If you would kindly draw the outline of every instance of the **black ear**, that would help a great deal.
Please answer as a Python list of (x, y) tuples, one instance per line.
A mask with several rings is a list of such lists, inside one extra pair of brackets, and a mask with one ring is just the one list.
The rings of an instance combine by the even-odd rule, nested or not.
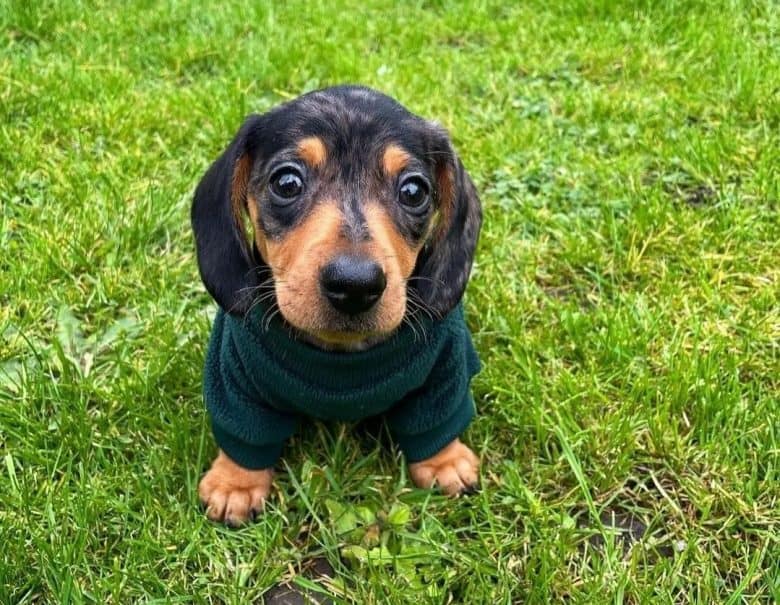
[(254, 288), (258, 283), (258, 259), (249, 246), (243, 225), (243, 216), (246, 206), (247, 185), (254, 159), (254, 152), (260, 133), (262, 117), (254, 115), (247, 119), (230, 145), (208, 170), (196, 188), (191, 213), (191, 222), (195, 237), (197, 257), (201, 277), (209, 293), (227, 313), (244, 314), (250, 305)]
[(482, 220), (481, 204), (475, 187), (454, 150), (445, 132), (440, 127), (434, 127), (437, 133), (432, 154), (435, 161), (436, 197), (438, 219), (432, 232), (420, 253), (410, 285), (415, 289), (427, 309), (441, 318), (454, 308), (462, 298), (470, 273)]

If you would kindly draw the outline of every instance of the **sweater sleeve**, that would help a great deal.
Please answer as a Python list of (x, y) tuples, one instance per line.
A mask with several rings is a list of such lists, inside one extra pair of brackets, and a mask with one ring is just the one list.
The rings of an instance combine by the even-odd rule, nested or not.
[(297, 419), (294, 415), (284, 413), (263, 404), (257, 395), (251, 392), (250, 382), (244, 375), (244, 370), (229, 333), (225, 328), (225, 319), (221, 312), (215, 320), (206, 360), (204, 376), (204, 396), (216, 442), (226, 455), (242, 467), (249, 469), (260, 469), (274, 466), (281, 454), (284, 443), (296, 429)]
[(470, 334), (464, 322), (460, 321), (451, 326), (449, 338), (445, 342), (429, 376), (423, 386), (407, 395), (388, 415), (388, 423), (392, 434), (409, 462), (417, 462), (431, 457), (460, 435), (466, 428), (474, 416), (475, 408), (470, 389), (470, 381), (480, 368), (480, 363), (473, 345)]

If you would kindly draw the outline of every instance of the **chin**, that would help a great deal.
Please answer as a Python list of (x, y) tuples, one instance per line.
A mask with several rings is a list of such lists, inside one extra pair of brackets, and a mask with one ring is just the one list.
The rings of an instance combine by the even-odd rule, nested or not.
[(303, 340), (327, 350), (363, 350), (388, 338), (399, 328), (403, 320), (404, 312), (389, 314), (382, 308), (355, 316), (349, 316), (324, 308), (320, 308), (309, 314), (300, 313), (301, 308), (286, 309), (280, 303), (280, 313), (287, 323), (294, 328)]

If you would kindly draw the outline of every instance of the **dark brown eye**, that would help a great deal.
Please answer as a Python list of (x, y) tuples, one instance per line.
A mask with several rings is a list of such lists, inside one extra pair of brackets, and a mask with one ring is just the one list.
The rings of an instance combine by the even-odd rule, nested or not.
[(430, 192), (428, 184), (421, 176), (411, 176), (402, 181), (399, 190), (399, 196), (400, 202), (410, 210), (414, 212), (421, 212), (426, 209), (430, 199)]
[(302, 193), (304, 188), (301, 174), (295, 169), (291, 167), (284, 167), (273, 174), (270, 180), (270, 188), (273, 194), (283, 203), (289, 202), (296, 198)]

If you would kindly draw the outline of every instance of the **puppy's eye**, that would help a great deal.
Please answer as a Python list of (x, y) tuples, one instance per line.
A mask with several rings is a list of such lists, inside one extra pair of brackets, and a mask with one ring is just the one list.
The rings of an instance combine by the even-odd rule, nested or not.
[(295, 169), (290, 167), (284, 167), (277, 171), (271, 176), (270, 183), (270, 188), (273, 194), (283, 202), (288, 202), (299, 196), (303, 191), (304, 187), (301, 174)]
[(428, 183), (421, 176), (411, 176), (402, 181), (399, 190), (399, 196), (400, 202), (410, 210), (414, 212), (421, 212), (426, 209), (430, 198), (430, 192)]

